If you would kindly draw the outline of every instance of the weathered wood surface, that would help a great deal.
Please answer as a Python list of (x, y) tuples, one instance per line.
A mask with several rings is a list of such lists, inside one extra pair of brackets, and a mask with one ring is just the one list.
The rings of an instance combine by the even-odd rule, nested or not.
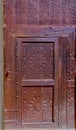
[(75, 124), (75, 60), (76, 56), (75, 52), (76, 32), (75, 34), (76, 14), (76, 5), (75, 0), (70, 1), (60, 0), (55, 1), (49, 0), (37, 0), (39, 1), (33, 0), (18, 0), (14, 1), (12, 0), (8, 0), (4, 2), (5, 12), (4, 18), (5, 22), (4, 29), (4, 62), (5, 76), (4, 99), (4, 124), (5, 130), (8, 128), (12, 129), (21, 128), (25, 129), (25, 127), (41, 127), (60, 128), (58, 127), (74, 128)]

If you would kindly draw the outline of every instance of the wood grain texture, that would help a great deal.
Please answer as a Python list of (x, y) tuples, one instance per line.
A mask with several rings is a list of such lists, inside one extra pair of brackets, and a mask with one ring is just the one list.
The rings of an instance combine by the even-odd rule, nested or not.
[[(5, 73), (4, 104), (4, 126), (5, 130), (6, 128), (13, 129), (11, 128), (17, 129), (21, 128), (25, 129), (25, 127), (40, 127), (47, 128), (45, 127), (56, 128), (74, 128), (74, 124), (75, 120), (74, 118), (75, 110), (74, 106), (75, 102), (75, 58), (75, 41), (76, 43), (75, 35), (76, 13), (75, 9), (76, 4), (75, 0), (70, 1), (62, 0), (53, 1), (51, 0), (29, 0), (17, 0), (15, 1), (11, 0), (7, 0), (4, 4), (5, 10), (5, 14), (4, 21), (5, 19), (4, 38), (4, 58), (5, 66), (4, 64)], [(64, 26), (58, 26), (62, 24)], [(56, 41), (53, 39), (57, 39)], [(71, 104), (72, 101), (72, 106)]]
[(16, 9), (16, 13), (15, 11), (17, 17), (16, 18), (17, 23), (20, 24), (26, 24), (41, 25), (48, 25), (52, 24), (53, 26), (53, 24), (60, 25), (76, 24), (76, 14), (75, 7), (76, 9), (76, 4), (75, 0), (71, 0), (73, 1), (69, 0), (70, 1), (65, 0), (64, 1), (62, 0), (61, 1), (59, 0), (58, 1), (54, 0), (55, 1), (49, 0), (43, 0), (45, 1), (40, 0), (36, 1), (36, 0), (31, 1), (33, 0), (28, 1), (28, 0), (23, 1), (21, 0), (17, 0), (15, 4)]

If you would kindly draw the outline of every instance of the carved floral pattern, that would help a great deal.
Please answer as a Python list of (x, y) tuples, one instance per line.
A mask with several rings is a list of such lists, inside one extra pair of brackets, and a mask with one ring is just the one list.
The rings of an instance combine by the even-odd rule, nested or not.
[(29, 44), (23, 43), (22, 46), (22, 77), (25, 79), (51, 79), (55, 78), (53, 77), (54, 73), (53, 75), (54, 71), (53, 73), (54, 68), (53, 63), (54, 65), (54, 53), (53, 55), (54, 51), (53, 53), (54, 46), (53, 48), (53, 43), (27, 43)]

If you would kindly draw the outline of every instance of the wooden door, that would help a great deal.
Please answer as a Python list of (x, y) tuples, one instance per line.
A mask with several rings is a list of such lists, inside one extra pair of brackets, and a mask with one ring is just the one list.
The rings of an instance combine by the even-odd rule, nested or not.
[[(61, 20), (61, 12), (60, 14), (54, 9), (59, 2), (54, 3), (52, 0), (48, 1), (43, 0), (8, 0), (4, 2), (5, 13), (4, 17), (5, 21), (4, 30), (4, 62), (5, 76), (4, 99), (4, 129), (6, 130), (7, 128), (12, 129), (24, 129), (28, 127), (31, 128), (33, 127), (38, 128), (57, 128), (55, 129), (62, 128), (74, 128), (75, 123), (75, 116), (74, 118), (75, 110), (74, 106), (75, 102), (75, 27), (61, 27), (55, 26), (55, 24), (60, 25), (62, 20), (62, 24), (71, 24), (75, 23), (75, 14), (71, 15), (67, 21), (66, 16), (62, 11), (63, 16)], [(71, 16), (73, 19), (70, 20)], [(54, 24), (54, 26), (50, 26)], [(73, 4), (74, 7), (74, 1)]]
[(16, 85), (18, 92), (17, 90), (18, 98), (17, 104), (18, 110), (18, 124), (25, 125), (32, 125), (38, 127), (42, 125), (44, 126), (48, 125), (53, 127), (58, 126), (58, 88), (59, 82), (58, 84), (59, 73), (59, 69), (58, 71), (59, 66), (59, 62), (58, 45), (58, 39), (54, 38), (18, 38), (17, 41), (17, 56), (16, 60), (17, 62), (16, 66), (17, 70), (17, 87)]

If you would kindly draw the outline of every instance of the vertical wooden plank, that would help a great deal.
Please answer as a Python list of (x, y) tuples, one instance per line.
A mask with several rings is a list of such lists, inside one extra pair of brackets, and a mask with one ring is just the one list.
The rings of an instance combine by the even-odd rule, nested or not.
[(49, 14), (50, 24), (54, 24), (57, 23), (57, 25), (61, 24), (62, 20), (62, 15), (61, 17), (62, 13), (62, 9), (61, 6), (62, 8), (61, 1), (60, 0), (54, 1), (56, 0), (51, 1), (53, 0), (49, 0)]
[(46, 25), (44, 24), (48, 25), (49, 23), (49, 11), (50, 5), (49, 4), (49, 0), (39, 0), (39, 24), (42, 25)]
[[(20, 10), (21, 8), (20, 13), (21, 14), (18, 13), (19, 16), (21, 16), (21, 24), (27, 24), (27, 0), (22, 0), (18, 3), (20, 4)], [(18, 7), (18, 9), (19, 9), (19, 8)]]
[(38, 8), (39, 4), (38, 0), (32, 0), (28, 1), (28, 0), (26, 2), (26, 16), (24, 17), (27, 17), (27, 24), (38, 24), (39, 14), (38, 16), (39, 10)]
[(17, 112), (17, 126), (22, 124), (22, 119), (21, 121), (22, 116), (22, 112), (21, 108), (22, 104), (22, 95), (21, 82), (21, 70), (22, 62), (20, 62), (22, 55), (20, 52), (21, 52), (21, 39), (18, 39), (17, 37), (16, 42), (17, 42), (16, 45), (16, 95), (17, 99), (16, 97)]
[(62, 97), (63, 97), (62, 93), (62, 89), (63, 83), (62, 84), (63, 78), (63, 61), (62, 63), (63, 56), (62, 58), (63, 54), (63, 41), (62, 43), (63, 39), (61, 36), (58, 41), (59, 43), (59, 84), (58, 88), (59, 92), (58, 90), (59, 93), (58, 94), (59, 108), (59, 127), (62, 127), (62, 123), (63, 125), (62, 120), (62, 106), (63, 108), (62, 103)]
[(62, 64), (63, 62), (63, 67), (62, 74), (63, 72), (62, 83), (62, 118), (63, 116), (62, 120), (62, 124), (63, 128), (66, 128), (66, 108), (67, 110), (66, 106), (67, 108), (66, 104), (67, 100), (66, 99), (66, 94), (67, 88), (66, 79), (67, 81), (66, 73), (66, 69), (67, 63), (66, 65), (67, 61), (66, 57), (67, 53), (67, 46), (68, 40), (65, 36), (62, 41), (63, 52), (62, 57), (62, 62), (63, 60)]
[(76, 8), (76, 1), (74, 0), (70, 1), (72, 0), (69, 0), (68, 3), (69, 16), (69, 20), (68, 24), (76, 24), (76, 10), (75, 12)]
[[(15, 13), (14, 11), (15, 15), (15, 20), (16, 24), (21, 24), (23, 19), (22, 18), (21, 16), (23, 16), (22, 13), (24, 13), (25, 9), (23, 12), (21, 9), (22, 5), (21, 0), (16, 0), (14, 4), (15, 4), (14, 7), (15, 5), (14, 9), (15, 7)], [(25, 18), (25, 17), (24, 16), (24, 18)]]
[(64, 1), (62, 0), (62, 23), (64, 25), (68, 23), (68, 21), (67, 21), (69, 17), (68, 10), (68, 2), (69, 1), (65, 0)]

